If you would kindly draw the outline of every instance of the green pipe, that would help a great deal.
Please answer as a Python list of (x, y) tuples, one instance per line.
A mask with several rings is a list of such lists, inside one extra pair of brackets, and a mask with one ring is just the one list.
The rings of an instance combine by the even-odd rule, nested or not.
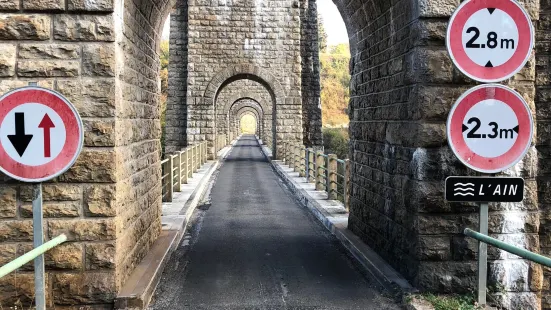
[(496, 239), (480, 233), (474, 231), (468, 228), (463, 231), (465, 235), (473, 238), (479, 241), (484, 242), (500, 249), (516, 255), (529, 260), (551, 268), (551, 258), (546, 257), (529, 251), (506, 243)]
[(37, 257), (43, 254), (47, 251), (53, 248), (66, 241), (67, 239), (66, 235), (64, 234), (59, 236), (26, 253), (25, 254), (6, 264), (0, 268), (0, 278), (1, 278), (10, 273), (14, 271), (27, 263), (33, 260)]

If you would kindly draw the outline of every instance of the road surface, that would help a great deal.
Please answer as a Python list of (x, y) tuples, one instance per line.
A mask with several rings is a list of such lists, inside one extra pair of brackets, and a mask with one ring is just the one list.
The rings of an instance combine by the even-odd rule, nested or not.
[(192, 232), (185, 237), (168, 264), (149, 309), (159, 310), (194, 309), (305, 309), (365, 309), (369, 310), (400, 309), (392, 300), (384, 296), (374, 286), (375, 281), (369, 279), (345, 252), (336, 239), (328, 233), (306, 209), (297, 204), (261, 153), (260, 148), (254, 136), (244, 136), (237, 143), (220, 169), (210, 193), (210, 200), (198, 210)]

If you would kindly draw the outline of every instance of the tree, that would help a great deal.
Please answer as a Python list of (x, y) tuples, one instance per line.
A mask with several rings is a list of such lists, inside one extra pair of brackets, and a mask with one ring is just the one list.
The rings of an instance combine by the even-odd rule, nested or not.
[(325, 53), (327, 50), (328, 40), (328, 36), (326, 31), (324, 25), (323, 17), (320, 15), (318, 15), (318, 39), (319, 49), (320, 53)]
[(349, 94), (350, 80), (349, 65), (350, 57), (349, 46), (346, 44), (339, 44), (328, 48), (326, 53), (320, 53), (320, 64), (321, 66), (320, 75), (322, 91), (321, 93), (322, 109), (322, 121), (324, 125), (335, 126), (347, 125), (350, 122), (346, 111), (349, 103)]

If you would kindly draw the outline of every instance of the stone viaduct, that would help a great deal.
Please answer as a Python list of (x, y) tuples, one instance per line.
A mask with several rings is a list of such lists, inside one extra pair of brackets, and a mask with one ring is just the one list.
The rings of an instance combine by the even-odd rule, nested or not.
[[(311, 146), (321, 145), (316, 0), (0, 0), (0, 93), (34, 82), (63, 94), (75, 104), (85, 124), (85, 148), (74, 167), (51, 183), (44, 184), (46, 235), (50, 238), (65, 232), (71, 241), (46, 254), (48, 303), (58, 309), (110, 309), (118, 291), (160, 233), (161, 194), (159, 45), (163, 23), (171, 15), (169, 90), (167, 113), (167, 152), (171, 152), (189, 144), (208, 140), (212, 156), (218, 134), (236, 135), (236, 116), (246, 112), (258, 117), (260, 136), (278, 152), (282, 142), (296, 142)], [(478, 227), (477, 209), (471, 205), (444, 202), (442, 181), (449, 175), (473, 175), (453, 155), (446, 144), (445, 119), (454, 100), (474, 83), (453, 67), (444, 45), (446, 22), (460, 0), (334, 0), (347, 26), (351, 47), (350, 156), (352, 164), (350, 228), (418, 288), (439, 292), (464, 292), (475, 287), (477, 244), (461, 235), (463, 227)], [(551, 255), (551, 165), (546, 163), (551, 157), (551, 93), (549, 68), (551, 41), (551, 1), (521, 0), (535, 22), (538, 44), (526, 68), (507, 82), (529, 101), (538, 124), (533, 147), (523, 162), (505, 173), (526, 178), (527, 192), (524, 203), (492, 204), (489, 232), (496, 237), (545, 255)], [(490, 280), (504, 288), (496, 294), (509, 309), (551, 309), (551, 271), (491, 249)], [(32, 229), (29, 186), (0, 175), (0, 265), (31, 249)], [(32, 264), (0, 280), (0, 303), (5, 306), (19, 301), (31, 303), (33, 292)]]

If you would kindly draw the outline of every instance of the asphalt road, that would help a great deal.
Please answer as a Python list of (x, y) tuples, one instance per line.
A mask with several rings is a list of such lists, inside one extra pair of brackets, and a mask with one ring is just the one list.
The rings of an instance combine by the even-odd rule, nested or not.
[(156, 292), (150, 309), (297, 309), (366, 309), (371, 310), (402, 309), (373, 286), (374, 280), (369, 279), (345, 252), (336, 239), (327, 232), (306, 209), (297, 204), (262, 154), (254, 136), (244, 136), (239, 140), (220, 169), (210, 193), (210, 198), (195, 215), (192, 231), (187, 234), (169, 262)]

